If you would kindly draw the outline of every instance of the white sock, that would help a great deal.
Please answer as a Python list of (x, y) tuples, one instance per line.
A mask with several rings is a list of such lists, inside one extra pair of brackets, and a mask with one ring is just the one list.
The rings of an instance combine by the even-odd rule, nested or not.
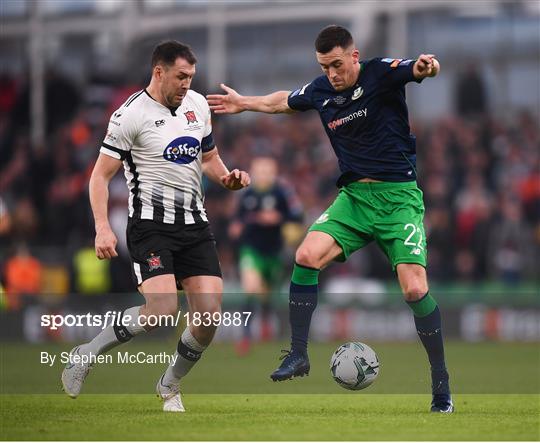
[(175, 354), (176, 360), (174, 364), (169, 365), (164, 375), (162, 382), (164, 385), (177, 384), (181, 378), (185, 376), (200, 358), (202, 353), (207, 347), (200, 344), (191, 333), (188, 326), (184, 331), (179, 341), (177, 351)]
[(136, 306), (129, 308), (124, 311), (124, 315), (128, 315), (131, 317), (131, 321), (126, 328), (131, 335), (134, 336), (147, 331), (139, 324), (138, 320), (141, 306)]
[(98, 355), (104, 353), (121, 344), (128, 341), (134, 336), (146, 331), (138, 323), (138, 321), (140, 306), (136, 306), (127, 309), (123, 312), (123, 316), (128, 315), (131, 317), (131, 322), (126, 327), (118, 326), (108, 326), (104, 329), (90, 342), (80, 346), (80, 354), (87, 355), (91, 354)]

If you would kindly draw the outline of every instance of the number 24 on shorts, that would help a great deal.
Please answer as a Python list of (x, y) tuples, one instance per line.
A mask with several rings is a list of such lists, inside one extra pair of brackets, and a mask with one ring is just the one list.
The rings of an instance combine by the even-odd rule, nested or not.
[[(407, 237), (404, 241), (404, 245), (412, 247), (411, 254), (420, 255), (424, 248), (422, 245), (423, 237), (423, 231), (417, 226), (412, 223), (407, 223), (404, 227), (404, 231), (410, 231)], [(418, 239), (416, 243), (413, 238), (418, 233)]]

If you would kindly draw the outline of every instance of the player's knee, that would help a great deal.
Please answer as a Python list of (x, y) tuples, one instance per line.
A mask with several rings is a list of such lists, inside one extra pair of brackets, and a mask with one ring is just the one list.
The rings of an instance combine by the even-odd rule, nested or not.
[(164, 316), (172, 316), (176, 315), (178, 307), (177, 300), (176, 299), (172, 300), (162, 300), (155, 303), (147, 304), (147, 310), (148, 314), (159, 317)]
[(318, 269), (320, 269), (321, 265), (321, 258), (310, 249), (310, 248), (305, 246), (301, 246), (296, 252), (295, 259), (296, 263), (302, 266)]
[(412, 283), (404, 285), (403, 292), (404, 297), (407, 302), (416, 301), (422, 298), (428, 291), (427, 284), (420, 282), (412, 282)]
[(259, 294), (263, 292), (263, 285), (261, 281), (260, 280), (250, 279), (244, 279), (243, 284), (243, 289), (245, 293), (252, 294)]

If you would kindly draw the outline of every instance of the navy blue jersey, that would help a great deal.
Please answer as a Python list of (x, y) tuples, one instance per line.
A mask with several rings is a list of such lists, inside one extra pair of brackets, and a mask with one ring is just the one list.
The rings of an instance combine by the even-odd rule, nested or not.
[(344, 91), (336, 91), (324, 75), (317, 78), (310, 83), (291, 93), (288, 99), (288, 106), (294, 110), (303, 111), (314, 109), (318, 111), (325, 130), (338, 159), (341, 175), (336, 185), (342, 186), (362, 178), (370, 178), (378, 180), (394, 182), (412, 181), (416, 179), (416, 147), (415, 138), (410, 132), (407, 107), (405, 99), (405, 84), (412, 81), (421, 82), (414, 78), (413, 71), (414, 60), (377, 58), (362, 62), (359, 76), (355, 85)]
[[(237, 220), (244, 224), (244, 228), (241, 239), (242, 244), (249, 246), (264, 254), (271, 255), (279, 253), (283, 244), (281, 229), (284, 223), (291, 222), (301, 222), (302, 218), (302, 209), (297, 199), (289, 188), (277, 183), (273, 187), (265, 191), (259, 191), (254, 187), (249, 187), (241, 194), (237, 216)], [(263, 225), (256, 219), (262, 210), (276, 210), (281, 216), (279, 223), (274, 225)]]

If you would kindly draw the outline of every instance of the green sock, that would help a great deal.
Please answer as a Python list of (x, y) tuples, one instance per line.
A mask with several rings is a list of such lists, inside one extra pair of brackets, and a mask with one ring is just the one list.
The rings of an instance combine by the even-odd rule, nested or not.
[(429, 293), (416, 302), (408, 302), (409, 307), (414, 311), (414, 321), (418, 335), (428, 355), (432, 372), (432, 379), (433, 393), (449, 393), (448, 376), (446, 369), (442, 331), (441, 313), (436, 302)]
[(309, 331), (312, 315), (317, 305), (318, 291), (318, 278), (319, 270), (299, 265), (295, 263), (290, 287), (289, 306), (289, 319), (291, 327), (291, 349), (304, 353), (307, 353), (307, 346)]
[(318, 285), (318, 278), (320, 270), (312, 268), (302, 266), (295, 263), (293, 270), (292, 277), (291, 279), (293, 283), (306, 286), (309, 285)]
[(428, 292), (425, 296), (420, 299), (416, 301), (408, 302), (407, 303), (414, 313), (415, 317), (424, 317), (430, 314), (434, 311), (437, 306), (437, 304), (434, 298)]

